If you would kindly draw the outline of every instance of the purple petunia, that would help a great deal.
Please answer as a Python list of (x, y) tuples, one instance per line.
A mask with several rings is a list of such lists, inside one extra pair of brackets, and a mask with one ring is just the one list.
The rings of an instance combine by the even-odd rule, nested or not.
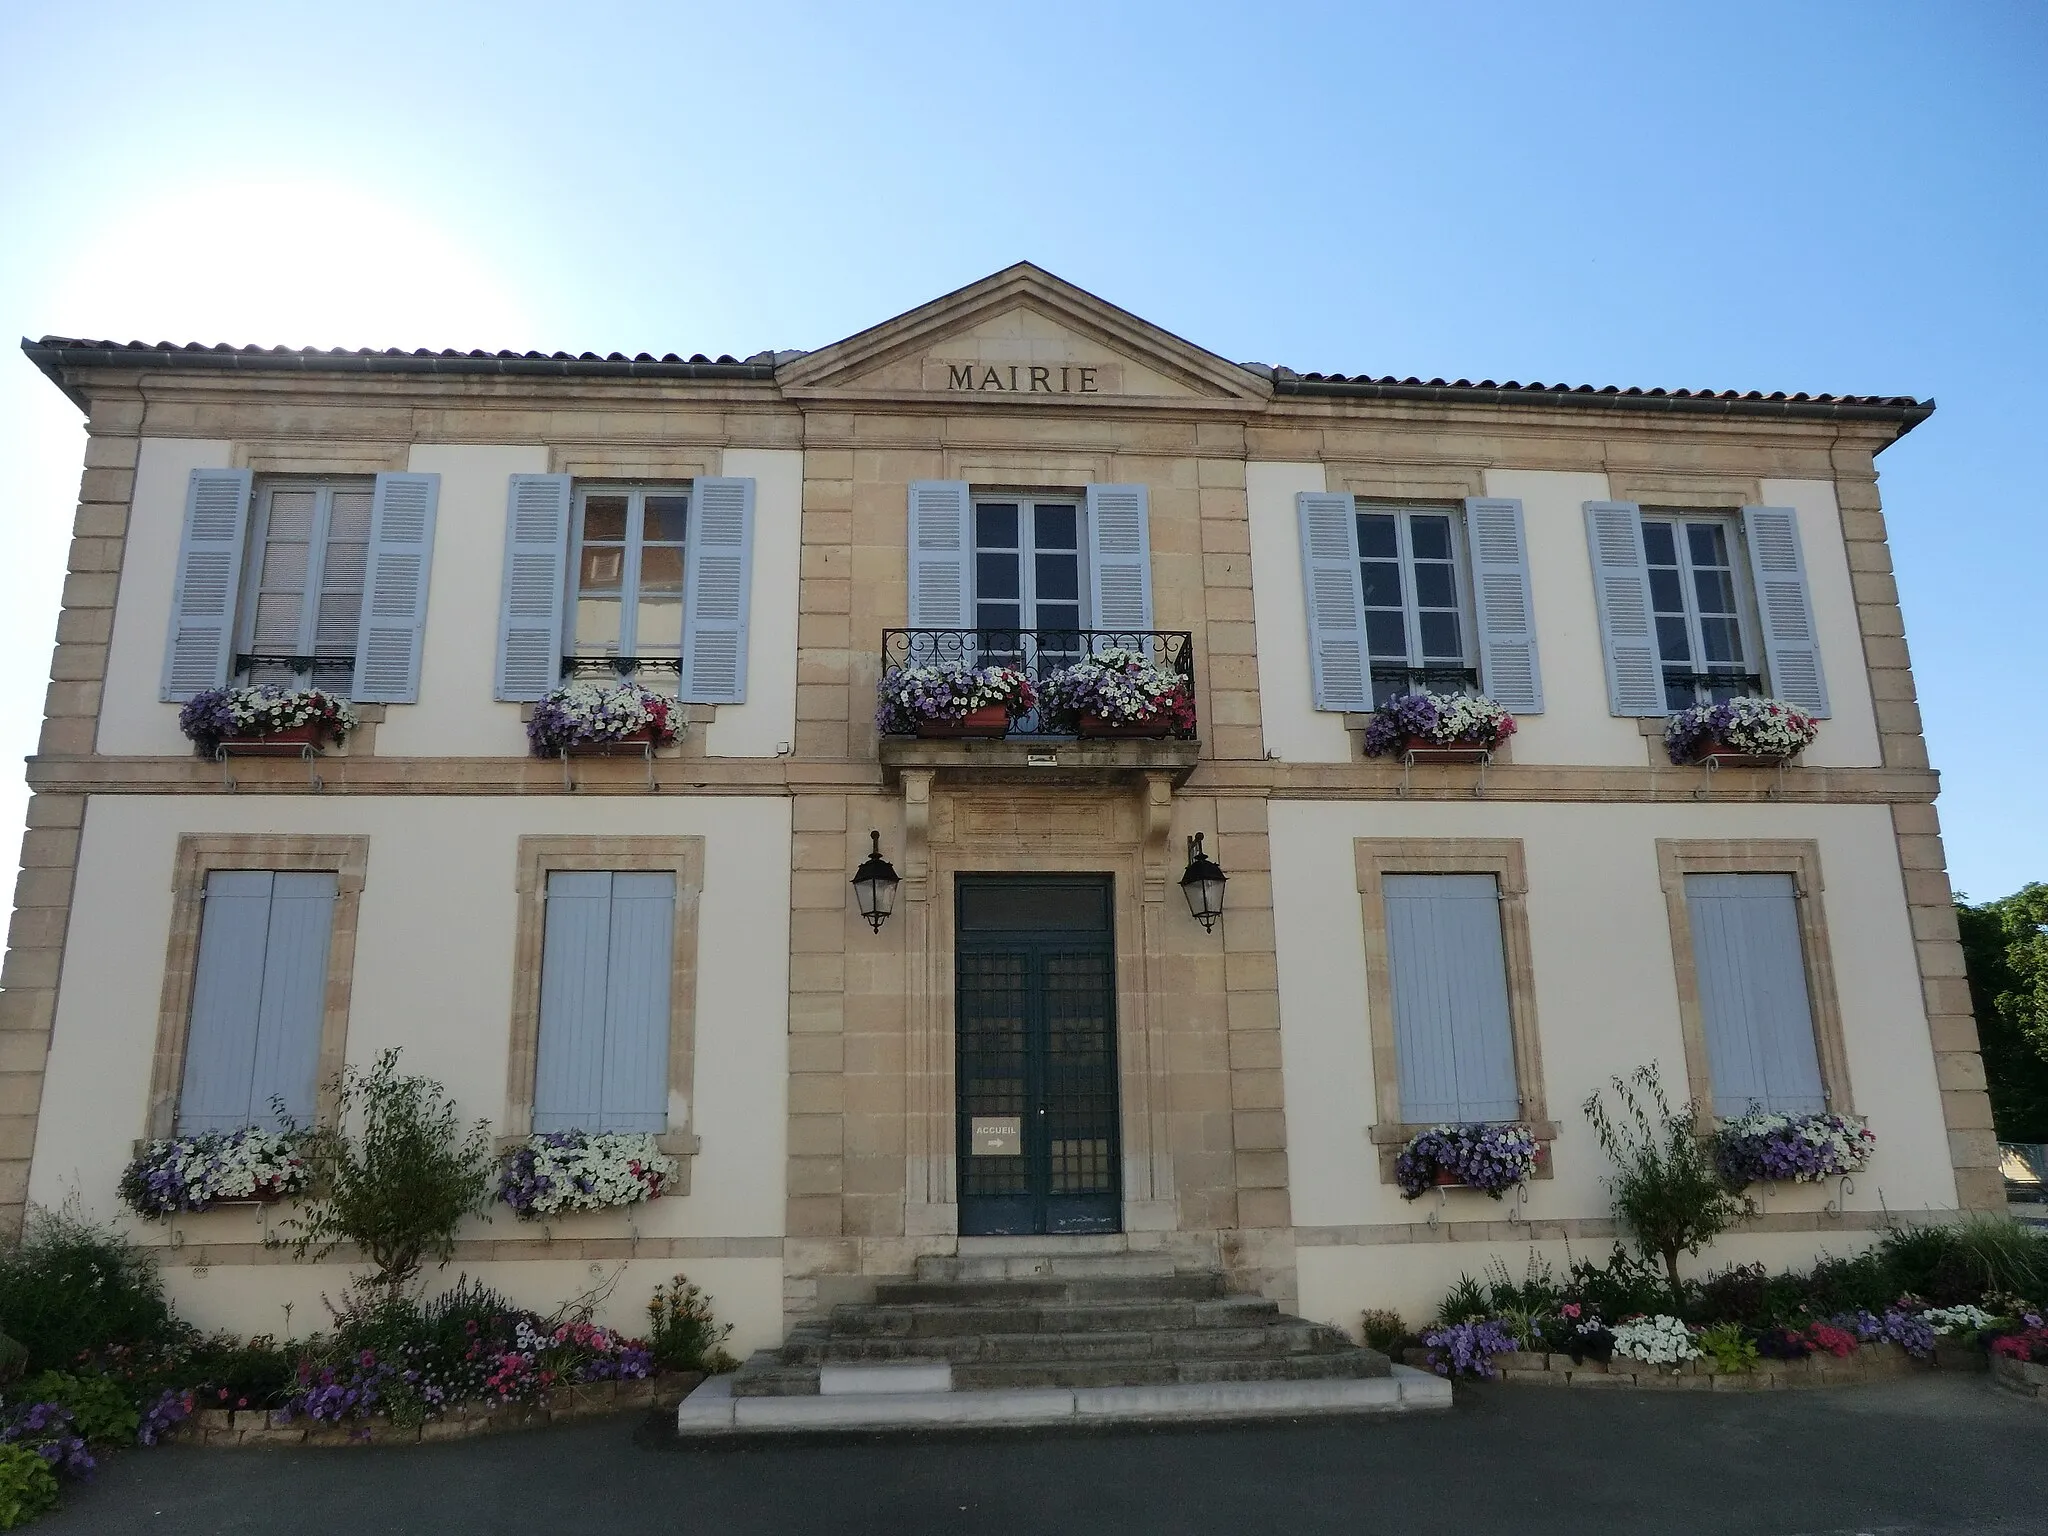
[(1531, 1129), (1521, 1124), (1474, 1123), (1437, 1125), (1412, 1137), (1396, 1159), (1396, 1181), (1405, 1199), (1415, 1199), (1438, 1182), (1438, 1174), (1450, 1174), (1458, 1184), (1481, 1190), (1497, 1199), (1508, 1189), (1526, 1180), (1535, 1169), (1537, 1144)]

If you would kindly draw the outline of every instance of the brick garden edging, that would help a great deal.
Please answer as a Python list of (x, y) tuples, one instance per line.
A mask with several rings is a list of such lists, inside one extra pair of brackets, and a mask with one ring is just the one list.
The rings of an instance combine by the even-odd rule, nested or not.
[(398, 1426), (381, 1414), (367, 1422), (346, 1426), (326, 1425), (279, 1410), (196, 1410), (173, 1434), (178, 1443), (224, 1448), (287, 1445), (334, 1447), (368, 1444), (427, 1443), (539, 1428), (549, 1424), (652, 1409), (672, 1409), (705, 1378), (701, 1372), (677, 1372), (637, 1381), (591, 1383), (564, 1388), (549, 1404), (462, 1405), (420, 1425)]
[(2048, 1404), (2048, 1365), (2028, 1362), (2002, 1356), (1994, 1356), (1991, 1361), (1991, 1372), (1994, 1380), (2002, 1387), (2014, 1393)]
[[(1864, 1344), (1850, 1357), (1837, 1357), (1822, 1351), (1796, 1361), (1764, 1359), (1747, 1372), (1725, 1372), (1710, 1356), (1678, 1365), (1654, 1365), (1617, 1356), (1607, 1365), (1589, 1359), (1576, 1364), (1567, 1353), (1515, 1352), (1492, 1357), (1498, 1380), (1509, 1385), (1707, 1391), (1785, 1390), (1808, 1387), (1850, 1385), (1935, 1369), (1985, 1371), (1988, 1359), (1981, 1350), (1939, 1340), (1933, 1361), (1916, 1360), (1895, 1342)], [(1403, 1362), (1428, 1369), (1428, 1350), (1416, 1348), (1403, 1351)]]

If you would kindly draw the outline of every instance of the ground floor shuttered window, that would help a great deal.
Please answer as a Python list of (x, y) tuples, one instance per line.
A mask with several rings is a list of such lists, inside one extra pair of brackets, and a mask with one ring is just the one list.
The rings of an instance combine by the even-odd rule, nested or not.
[(1802, 945), (1795, 882), (1790, 873), (1686, 873), (1684, 885), (1715, 1111), (1726, 1117), (1754, 1108), (1789, 1114), (1817, 1113), (1827, 1108)]
[(207, 874), (176, 1127), (180, 1135), (235, 1131), (251, 1126), (278, 1127), (279, 1112), (303, 1124), (314, 1114), (337, 886), (335, 873), (222, 869)]
[(597, 872), (556, 870), (547, 875), (537, 1055), (532, 1126), (535, 1132), (585, 1131), (662, 1133), (667, 1130), (672, 971), (677, 880), (673, 872)]
[(1402, 1120), (1412, 1124), (1514, 1120), (1521, 1114), (1501, 924), (1499, 882), (1493, 874), (1389, 874), (1383, 880)]

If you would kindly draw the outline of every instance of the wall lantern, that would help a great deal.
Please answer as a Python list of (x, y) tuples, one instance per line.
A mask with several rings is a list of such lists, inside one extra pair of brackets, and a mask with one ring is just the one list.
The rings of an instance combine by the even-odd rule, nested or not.
[(1203, 850), (1203, 834), (1197, 833), (1188, 838), (1188, 864), (1180, 883), (1193, 917), (1208, 931), (1212, 931), (1222, 913), (1227, 875)]
[(877, 934), (891, 914), (900, 878), (894, 868), (881, 854), (878, 831), (871, 831), (873, 846), (871, 854), (859, 867), (851, 880), (860, 914)]

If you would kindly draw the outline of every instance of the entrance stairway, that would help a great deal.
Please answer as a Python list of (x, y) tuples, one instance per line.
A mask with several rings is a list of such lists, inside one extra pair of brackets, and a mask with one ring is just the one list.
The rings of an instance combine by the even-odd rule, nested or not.
[(955, 1391), (1300, 1381), (1389, 1376), (1387, 1357), (1356, 1346), (1339, 1330), (1286, 1315), (1264, 1298), (1230, 1294), (1220, 1271), (1177, 1269), (1167, 1256), (1130, 1253), (1098, 1256), (1005, 1255), (920, 1258), (915, 1278), (879, 1284), (874, 1302), (835, 1306), (827, 1318), (798, 1325), (779, 1348), (755, 1352), (731, 1381), (733, 1397), (783, 1397), (875, 1388), (876, 1378), (898, 1373), (921, 1390)]

